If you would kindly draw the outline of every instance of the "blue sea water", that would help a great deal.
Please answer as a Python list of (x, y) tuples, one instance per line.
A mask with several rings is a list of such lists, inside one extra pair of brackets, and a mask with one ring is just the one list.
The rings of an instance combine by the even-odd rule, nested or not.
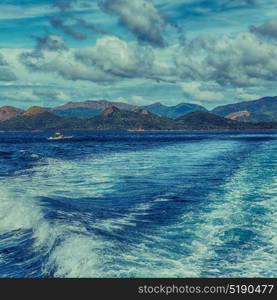
[(47, 133), (0, 133), (0, 277), (277, 277), (277, 131), (242, 131), (233, 132), (75, 132), (73, 140), (46, 141)]

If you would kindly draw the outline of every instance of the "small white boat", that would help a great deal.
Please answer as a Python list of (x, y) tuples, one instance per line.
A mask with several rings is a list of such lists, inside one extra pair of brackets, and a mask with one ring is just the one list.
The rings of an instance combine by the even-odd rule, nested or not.
[(47, 140), (57, 140), (70, 139), (74, 137), (72, 136), (65, 136), (58, 132), (56, 133), (54, 134), (56, 135), (47, 138)]

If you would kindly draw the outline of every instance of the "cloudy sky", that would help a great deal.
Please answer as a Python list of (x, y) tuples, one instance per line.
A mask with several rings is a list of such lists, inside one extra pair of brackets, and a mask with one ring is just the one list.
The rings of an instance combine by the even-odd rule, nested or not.
[(91, 99), (103, 99), (121, 101), (133, 104), (142, 105), (159, 102), (169, 106), (184, 102), (198, 103), (209, 108), (224, 104), (256, 99), (260, 97), (277, 95), (277, 0), (0, 0), (0, 105), (12, 105), (24, 108), (34, 105), (55, 106), (71, 101), (81, 101)]

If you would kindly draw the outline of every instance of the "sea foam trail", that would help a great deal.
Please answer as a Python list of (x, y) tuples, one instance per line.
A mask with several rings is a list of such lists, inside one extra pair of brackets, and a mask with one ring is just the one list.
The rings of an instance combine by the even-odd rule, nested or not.
[[(114, 233), (115, 228), (123, 230), (128, 225), (136, 225), (136, 217), (147, 213), (152, 205), (145, 198), (143, 203), (138, 202), (132, 204), (132, 199), (128, 199), (133, 191), (137, 197), (143, 190), (136, 190), (135, 185), (146, 178), (151, 179), (160, 168), (166, 166), (170, 168), (178, 166), (180, 154), (175, 154), (177, 145), (152, 150), (118, 153), (98, 158), (89, 158), (73, 161), (65, 161), (54, 159), (50, 159), (34, 166), (31, 171), (19, 171), (12, 177), (1, 178), (1, 210), (0, 226), (2, 234), (13, 231), (24, 232), (28, 230), (32, 233), (34, 255), (40, 253), (45, 261), (41, 262), (41, 275), (74, 277), (91, 276), (113, 276), (114, 274), (109, 268), (105, 267), (105, 262), (112, 262), (118, 251), (116, 243), (93, 233), (94, 229)], [(206, 151), (200, 159), (193, 144), (184, 145), (180, 148), (187, 160), (189, 155), (191, 160), (196, 160), (200, 163), (218, 154), (219, 150), (215, 150), (210, 142), (205, 142)], [(101, 219), (93, 215), (93, 208), (100, 208), (108, 211), (107, 216)], [(169, 152), (174, 153), (163, 166), (160, 161)], [(161, 185), (168, 179), (161, 174)], [(112, 199), (119, 192), (122, 198)], [(123, 209), (110, 210), (113, 205)], [(103, 196), (107, 203), (103, 202)], [(92, 208), (91, 212), (86, 208)], [(188, 169), (187, 174), (192, 172)], [(22, 265), (26, 264), (26, 260)]]
[[(29, 267), (35, 257), (40, 256), (40, 271), (35, 276), (80, 277), (182, 277), (207, 275), (202, 271), (212, 270), (213, 274), (224, 274), (231, 262), (226, 260), (226, 269), (221, 259), (216, 266), (213, 261), (220, 250), (215, 247), (225, 247), (228, 242), (228, 232), (234, 235), (243, 235), (242, 231), (231, 231), (237, 224), (233, 217), (232, 209), (242, 212), (241, 200), (253, 192), (253, 187), (262, 179), (256, 178), (251, 189), (247, 184), (252, 175), (251, 167), (258, 155), (254, 151), (245, 163), (240, 166), (234, 174), (228, 163), (228, 159), (235, 159), (239, 151), (244, 151), (245, 144), (232, 140), (219, 143), (215, 141), (202, 141), (198, 143), (179, 143), (152, 149), (109, 154), (95, 157), (89, 156), (80, 160), (65, 161), (56, 159), (50, 159), (42, 164), (38, 163), (31, 171), (20, 171), (12, 177), (1, 178), (0, 223), (0, 248), (2, 235), (15, 231), (24, 238), (24, 232), (28, 231), (31, 235), (30, 241), (33, 254), (28, 261), (19, 261), (18, 265)], [(204, 186), (210, 179), (215, 180), (215, 188), (223, 175), (230, 176), (230, 180), (222, 184), (219, 192), (214, 192)], [(266, 189), (272, 187), (265, 175), (261, 185)], [(11, 257), (3, 253), (0, 263), (7, 264)], [(234, 189), (243, 183), (244, 187), (237, 196)], [(267, 162), (266, 156), (263, 164), (257, 168), (265, 167)], [(15, 242), (12, 235), (10, 243), (17, 247)], [(248, 224), (243, 214), (243, 224)], [(204, 192), (200, 196), (198, 189)], [(271, 174), (273, 179), (277, 174)]]
[[(277, 258), (276, 243), (277, 225), (276, 218), (276, 182), (277, 178), (276, 169), (272, 168), (276, 159), (276, 148), (266, 144), (262, 148), (250, 154), (229, 179), (220, 187), (219, 191), (211, 193), (206, 197), (206, 201), (198, 204), (196, 209), (187, 210), (177, 222), (169, 226), (163, 226), (161, 231), (157, 230), (146, 234), (143, 239), (128, 252), (122, 255), (122, 261), (118, 263), (116, 270), (111, 269), (109, 274), (114, 274), (114, 276), (130, 277), (201, 277), (205, 276), (228, 277), (276, 277), (276, 268), (271, 265)], [(164, 195), (164, 197), (159, 197), (157, 201), (170, 201), (171, 195)], [(175, 250), (174, 243), (176, 238), (179, 242)], [(126, 269), (126, 259), (131, 262)]]
[[(166, 255), (159, 257), (160, 249), (156, 249), (155, 253), (152, 258), (155, 264), (145, 264), (145, 256), (150, 254), (147, 250), (147, 240), (152, 239), (157, 232), (150, 231), (150, 237), (146, 233), (141, 235), (142, 240), (134, 241), (126, 240), (126, 242), (115, 239), (105, 240), (102, 236), (101, 240), (95, 243), (95, 239), (90, 236), (80, 238), (79, 234), (67, 240), (54, 250), (50, 260), (58, 268), (54, 276), (79, 277), (129, 277), (148, 276), (150, 273), (153, 276), (168, 276), (168, 270), (165, 266), (169, 265), (174, 269), (179, 269), (180, 263), (165, 250)], [(152, 178), (156, 172), (155, 168), (159, 168), (161, 159), (164, 155), (166, 151), (176, 151), (176, 146), (147, 153), (143, 152), (133, 153), (126, 153), (109, 157), (101, 161), (97, 168), (99, 172), (103, 166), (105, 171), (112, 164), (114, 174), (108, 173), (117, 180), (113, 181), (114, 186), (110, 186), (109, 192), (118, 193), (118, 188), (122, 188), (122, 178), (131, 173), (135, 173), (136, 181), (143, 180), (144, 176)], [(119, 215), (98, 220), (90, 225), (94, 228), (105, 231), (114, 235), (118, 234), (122, 236), (135, 234), (138, 223), (138, 218), (146, 215), (156, 208), (147, 198), (145, 203), (132, 204), (132, 201), (127, 201), (128, 208), (123, 204), (122, 208), (126, 211)], [(185, 150), (179, 149), (179, 154), (170, 163), (170, 168), (174, 168), (174, 164), (178, 166), (181, 157), (185, 160), (197, 160), (199, 164), (203, 163), (207, 163), (209, 159), (226, 151), (226, 146), (215, 150), (212, 143), (205, 143), (206, 151), (200, 159), (199, 154), (193, 151), (196, 148), (189, 146), (184, 146)], [(192, 166), (184, 172), (189, 176), (195, 171)], [(229, 150), (237, 146), (236, 143), (227, 143)], [(160, 238), (161, 243), (167, 243), (167, 238)], [(145, 253), (139, 253), (132, 249), (145, 250)], [(147, 220), (150, 224), (146, 224), (144, 219), (143, 227), (151, 224), (151, 220)], [(82, 251), (79, 253), (78, 243), (81, 243)], [(127, 167), (123, 162), (127, 162), (132, 165)], [(165, 193), (165, 196), (173, 196), (169, 193)], [(163, 269), (157, 267), (157, 265), (163, 265)], [(186, 276), (191, 275), (191, 272), (186, 272)], [(128, 189), (128, 184), (123, 188)], [(129, 193), (124, 197), (129, 198)], [(153, 159), (158, 157), (157, 162)], [(197, 164), (193, 163), (198, 170)], [(94, 164), (89, 167), (96, 167)], [(162, 180), (162, 173), (159, 180)], [(185, 157), (188, 153), (190, 157)]]
[[(270, 145), (266, 145), (253, 153), (242, 163), (238, 169), (218, 191), (209, 194), (205, 202), (199, 204), (197, 209), (199, 213), (195, 210), (184, 214), (177, 224), (163, 228), (161, 233), (157, 233), (152, 242), (161, 245), (166, 245), (171, 236), (178, 234), (179, 238), (183, 234), (184, 240), (178, 245), (187, 249), (187, 254), (172, 256), (173, 249), (164, 247), (155, 251), (148, 245), (142, 244), (135, 249), (132, 256), (144, 261), (146, 267), (136, 268), (136, 274), (146, 274), (151, 277), (156, 275), (174, 277), (184, 277), (188, 276), (195, 277), (275, 277), (277, 273), (276, 267), (277, 251), (277, 220), (276, 216), (277, 210), (276, 202), (277, 198), (276, 188), (277, 178), (277, 170), (271, 166), (277, 161), (276, 152), (276, 146), (270, 149)], [(151, 266), (155, 265), (155, 261), (163, 262), (159, 270), (159, 263), (154, 270)]]

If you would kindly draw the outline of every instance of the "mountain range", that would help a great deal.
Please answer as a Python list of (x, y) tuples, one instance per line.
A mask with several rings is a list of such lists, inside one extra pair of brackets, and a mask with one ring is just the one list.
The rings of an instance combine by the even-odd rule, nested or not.
[(9, 119), (13, 118), (17, 116), (25, 113), (25, 111), (21, 109), (16, 108), (11, 106), (2, 106), (4, 107), (0, 107), (0, 121), (5, 121)]
[(184, 115), (191, 112), (198, 111), (203, 111), (207, 112), (208, 110), (202, 106), (194, 104), (188, 103), (181, 103), (175, 106), (166, 106), (158, 102), (147, 106), (144, 106), (144, 108), (153, 113), (162, 116), (174, 119)]
[(229, 119), (206, 112), (192, 112), (176, 119), (172, 119), (154, 114), (144, 109), (138, 109), (134, 111), (122, 111), (115, 107), (108, 107), (100, 115), (84, 120), (74, 118), (70, 118), (58, 115), (48, 111), (41, 111), (36, 114), (21, 114), (11, 119), (0, 122), (0, 131), (55, 131), (78, 130), (128, 130), (133, 131), (156, 130), (227, 130), (250, 129), (277, 129), (277, 122), (253, 123), (241, 122)]
[(78, 102), (71, 102), (64, 104), (64, 105), (52, 108), (52, 112), (56, 113), (56, 114), (68, 117), (73, 117), (81, 119), (88, 119), (94, 116), (99, 115), (107, 108), (112, 107), (116, 107), (121, 110), (126, 111), (134, 111), (134, 110), (139, 108), (140, 107), (121, 102), (117, 102), (102, 100), (86, 100), (88, 101)]
[(227, 105), (217, 107), (210, 112), (202, 106), (188, 103), (184, 103), (174, 106), (166, 106), (160, 103), (155, 103), (151, 105), (141, 107), (120, 102), (113, 102), (104, 100), (77, 102), (70, 102), (64, 105), (52, 108), (47, 108), (36, 106), (32, 106), (27, 111), (10, 106), (6, 106), (0, 107), (0, 131), (31, 131), (38, 130), (43, 131), (60, 130), (201, 130), (232, 129), (277, 129), (277, 97), (267, 97), (258, 100), (243, 102)]
[(215, 107), (211, 112), (218, 115), (228, 117), (239, 121), (256, 122), (262, 122), (260, 121), (268, 122), (272, 121), (277, 122), (277, 96), (275, 97), (266, 97), (256, 100), (240, 102), (238, 103)]
[(52, 108), (52, 112), (56, 113), (56, 114), (68, 117), (75, 117), (81, 119), (87, 119), (94, 116), (99, 115), (107, 108), (112, 107), (116, 107), (122, 111), (133, 111), (137, 109), (142, 108), (146, 109), (151, 112), (158, 115), (174, 119), (190, 112), (197, 111), (207, 111), (207, 109), (202, 106), (194, 104), (186, 103), (181, 103), (175, 106), (166, 106), (160, 103), (156, 103), (146, 106), (137, 106), (124, 103), (120, 102), (116, 102), (103, 100), (98, 100), (94, 101), (92, 100), (88, 100), (83, 102), (70, 102), (64, 105)]
[[(59, 115), (69, 117), (73, 117), (81, 119), (88, 119), (94, 116), (100, 115), (107, 107), (116, 107), (123, 111), (133, 111), (140, 108), (143, 108), (157, 115), (173, 119), (175, 119), (191, 112), (199, 111), (208, 112), (206, 108), (200, 105), (189, 103), (182, 103), (172, 106), (167, 106), (158, 102), (147, 106), (137, 106), (119, 102), (115, 102), (103, 100), (98, 100), (96, 101), (90, 100), (82, 102), (70, 102), (64, 105), (52, 108), (51, 111)], [(238, 103), (215, 107), (211, 112), (211, 113), (231, 119), (244, 122), (251, 122), (255, 123), (264, 122), (277, 122), (277, 97), (267, 97), (251, 101), (246, 101)]]

